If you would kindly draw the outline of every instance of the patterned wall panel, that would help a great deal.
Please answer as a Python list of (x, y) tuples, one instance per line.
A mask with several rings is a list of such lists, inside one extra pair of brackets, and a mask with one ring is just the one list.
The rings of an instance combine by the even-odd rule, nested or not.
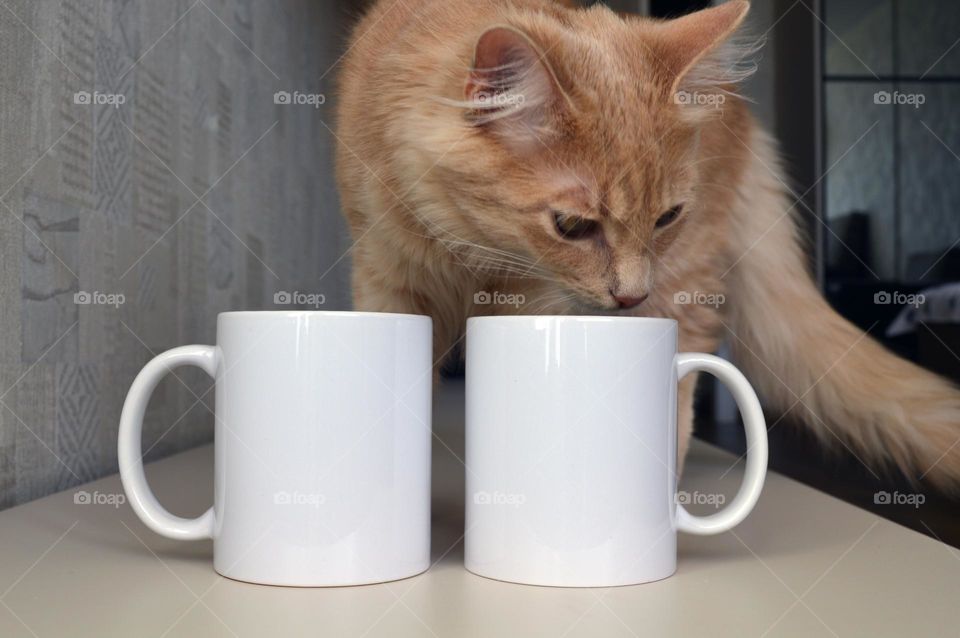
[[(900, 106), (901, 120), (899, 146), (902, 159), (901, 180), (901, 223), (897, 230), (901, 238), (900, 272), (907, 279), (912, 272), (914, 279), (926, 271), (930, 262), (938, 258), (960, 238), (960, 189), (956, 183), (960, 162), (953, 149), (960, 149), (960, 124), (956, 115), (956, 106), (960, 97), (960, 83), (904, 83), (901, 90), (910, 95), (924, 96), (923, 106)], [(920, 260), (925, 266), (910, 269), (910, 260), (921, 255), (929, 256)]]
[[(348, 258), (322, 276), (350, 244), (337, 208), (332, 173), (333, 94), (322, 107), (273, 103), (276, 90), (331, 91), (334, 72), (326, 74), (341, 52), (351, 13), (341, 3), (306, 0), (273, 3), (232, 0), (149, 2), (145, 0), (7, 0), (0, 12), (0, 509), (116, 471), (116, 434), (123, 398), (139, 368), (153, 355), (180, 344), (214, 342), (216, 313), (239, 309), (276, 309), (273, 293), (283, 290), (321, 291), (329, 309), (349, 308)], [(179, 370), (160, 384), (148, 410), (143, 437), (145, 457), (150, 460), (212, 440), (212, 382), (198, 370)]]

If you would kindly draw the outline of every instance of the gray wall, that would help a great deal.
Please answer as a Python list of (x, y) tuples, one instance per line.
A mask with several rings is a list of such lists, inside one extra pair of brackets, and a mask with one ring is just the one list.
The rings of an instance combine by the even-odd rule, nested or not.
[[(926, 0), (922, 2), (895, 2), (891, 0), (824, 0), (826, 22), (835, 35), (825, 38), (826, 75), (825, 160), (827, 167), (844, 158), (824, 180), (826, 219), (839, 220), (853, 212), (867, 213), (870, 220), (870, 254), (861, 256), (880, 279), (933, 285), (937, 276), (919, 276), (931, 265), (938, 262), (960, 237), (960, 184), (957, 180), (957, 153), (960, 148), (960, 120), (957, 116), (957, 104), (960, 97), (960, 45), (960, 4), (953, 0)], [(880, 91), (912, 101), (904, 103), (878, 103), (874, 97)], [(830, 254), (843, 255), (848, 249), (832, 236), (827, 236)]]
[[(340, 259), (347, 244), (332, 179), (331, 144), (333, 81), (350, 11), (335, 1), (266, 2), (209, 0), (146, 1), (6, 0), (0, 6), (0, 423), (0, 507), (13, 505), (116, 471), (116, 431), (123, 398), (135, 374), (152, 354), (180, 344), (214, 342), (216, 313), (226, 310), (291, 307), (273, 303), (276, 291), (325, 294), (325, 308), (346, 308), (348, 259)], [(210, 381), (197, 371), (185, 370), (161, 383), (149, 410), (143, 439), (148, 461), (212, 439)], [(329, 97), (322, 106), (274, 103), (277, 90)]]

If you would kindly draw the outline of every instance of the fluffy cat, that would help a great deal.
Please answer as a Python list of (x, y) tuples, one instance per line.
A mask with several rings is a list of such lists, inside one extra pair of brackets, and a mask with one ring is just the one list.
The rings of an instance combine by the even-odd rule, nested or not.
[[(759, 128), (736, 91), (744, 51), (730, 41), (750, 6), (737, 0), (670, 21), (619, 15), (602, 6), (579, 10), (544, 0), (380, 0), (357, 25), (343, 62), (338, 108), (337, 171), (342, 205), (353, 235), (353, 290), (356, 309), (427, 314), (435, 319), (435, 357), (448, 352), (464, 335), (466, 317), (476, 314), (611, 314), (672, 317), (679, 321), (681, 350), (712, 352), (728, 333), (739, 363), (770, 407), (801, 410), (804, 420), (826, 442), (842, 444), (878, 468), (897, 465), (905, 474), (954, 489), (960, 482), (960, 392), (942, 379), (891, 354), (828, 307), (810, 278), (773, 140)], [(691, 436), (694, 378), (682, 382), (679, 407), (681, 460)], [(474, 304), (478, 290), (525, 296), (523, 306)], [(677, 303), (676, 292), (724, 295), (723, 305)]]

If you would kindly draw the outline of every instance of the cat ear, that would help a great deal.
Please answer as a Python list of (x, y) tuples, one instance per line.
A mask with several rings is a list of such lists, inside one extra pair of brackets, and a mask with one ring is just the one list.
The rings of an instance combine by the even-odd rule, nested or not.
[(468, 110), (468, 118), (476, 125), (488, 129), (516, 151), (525, 152), (539, 150), (552, 133), (558, 120), (559, 108), (565, 98), (554, 72), (541, 49), (523, 32), (508, 26), (496, 26), (485, 31), (476, 42), (473, 64), (465, 86), (465, 105)]
[(749, 3), (745, 0), (732, 0), (723, 4), (660, 23), (657, 27), (656, 54), (659, 63), (666, 68), (671, 96), (675, 97), (685, 91), (707, 90), (722, 91), (724, 85), (735, 84), (752, 73), (753, 67), (742, 64), (755, 50), (756, 44), (744, 45), (730, 41), (730, 37), (742, 23), (749, 10)]

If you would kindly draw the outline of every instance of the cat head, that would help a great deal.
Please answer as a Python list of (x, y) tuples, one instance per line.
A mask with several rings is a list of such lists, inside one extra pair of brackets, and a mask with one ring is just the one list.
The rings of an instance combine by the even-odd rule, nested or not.
[(437, 228), (454, 227), (463, 244), (477, 248), (477, 257), (514, 273), (547, 278), (574, 297), (579, 306), (609, 311), (641, 304), (654, 286), (658, 260), (696, 219), (702, 204), (697, 157), (701, 130), (707, 121), (720, 115), (735, 82), (744, 77), (742, 48), (730, 47), (729, 39), (748, 11), (748, 2), (734, 1), (671, 21), (619, 16), (605, 7), (515, 18), (508, 24), (492, 24), (472, 38), (472, 66), (457, 79), (455, 104), (464, 129), (456, 149), (437, 160), (447, 187), (448, 219), (434, 219)]

